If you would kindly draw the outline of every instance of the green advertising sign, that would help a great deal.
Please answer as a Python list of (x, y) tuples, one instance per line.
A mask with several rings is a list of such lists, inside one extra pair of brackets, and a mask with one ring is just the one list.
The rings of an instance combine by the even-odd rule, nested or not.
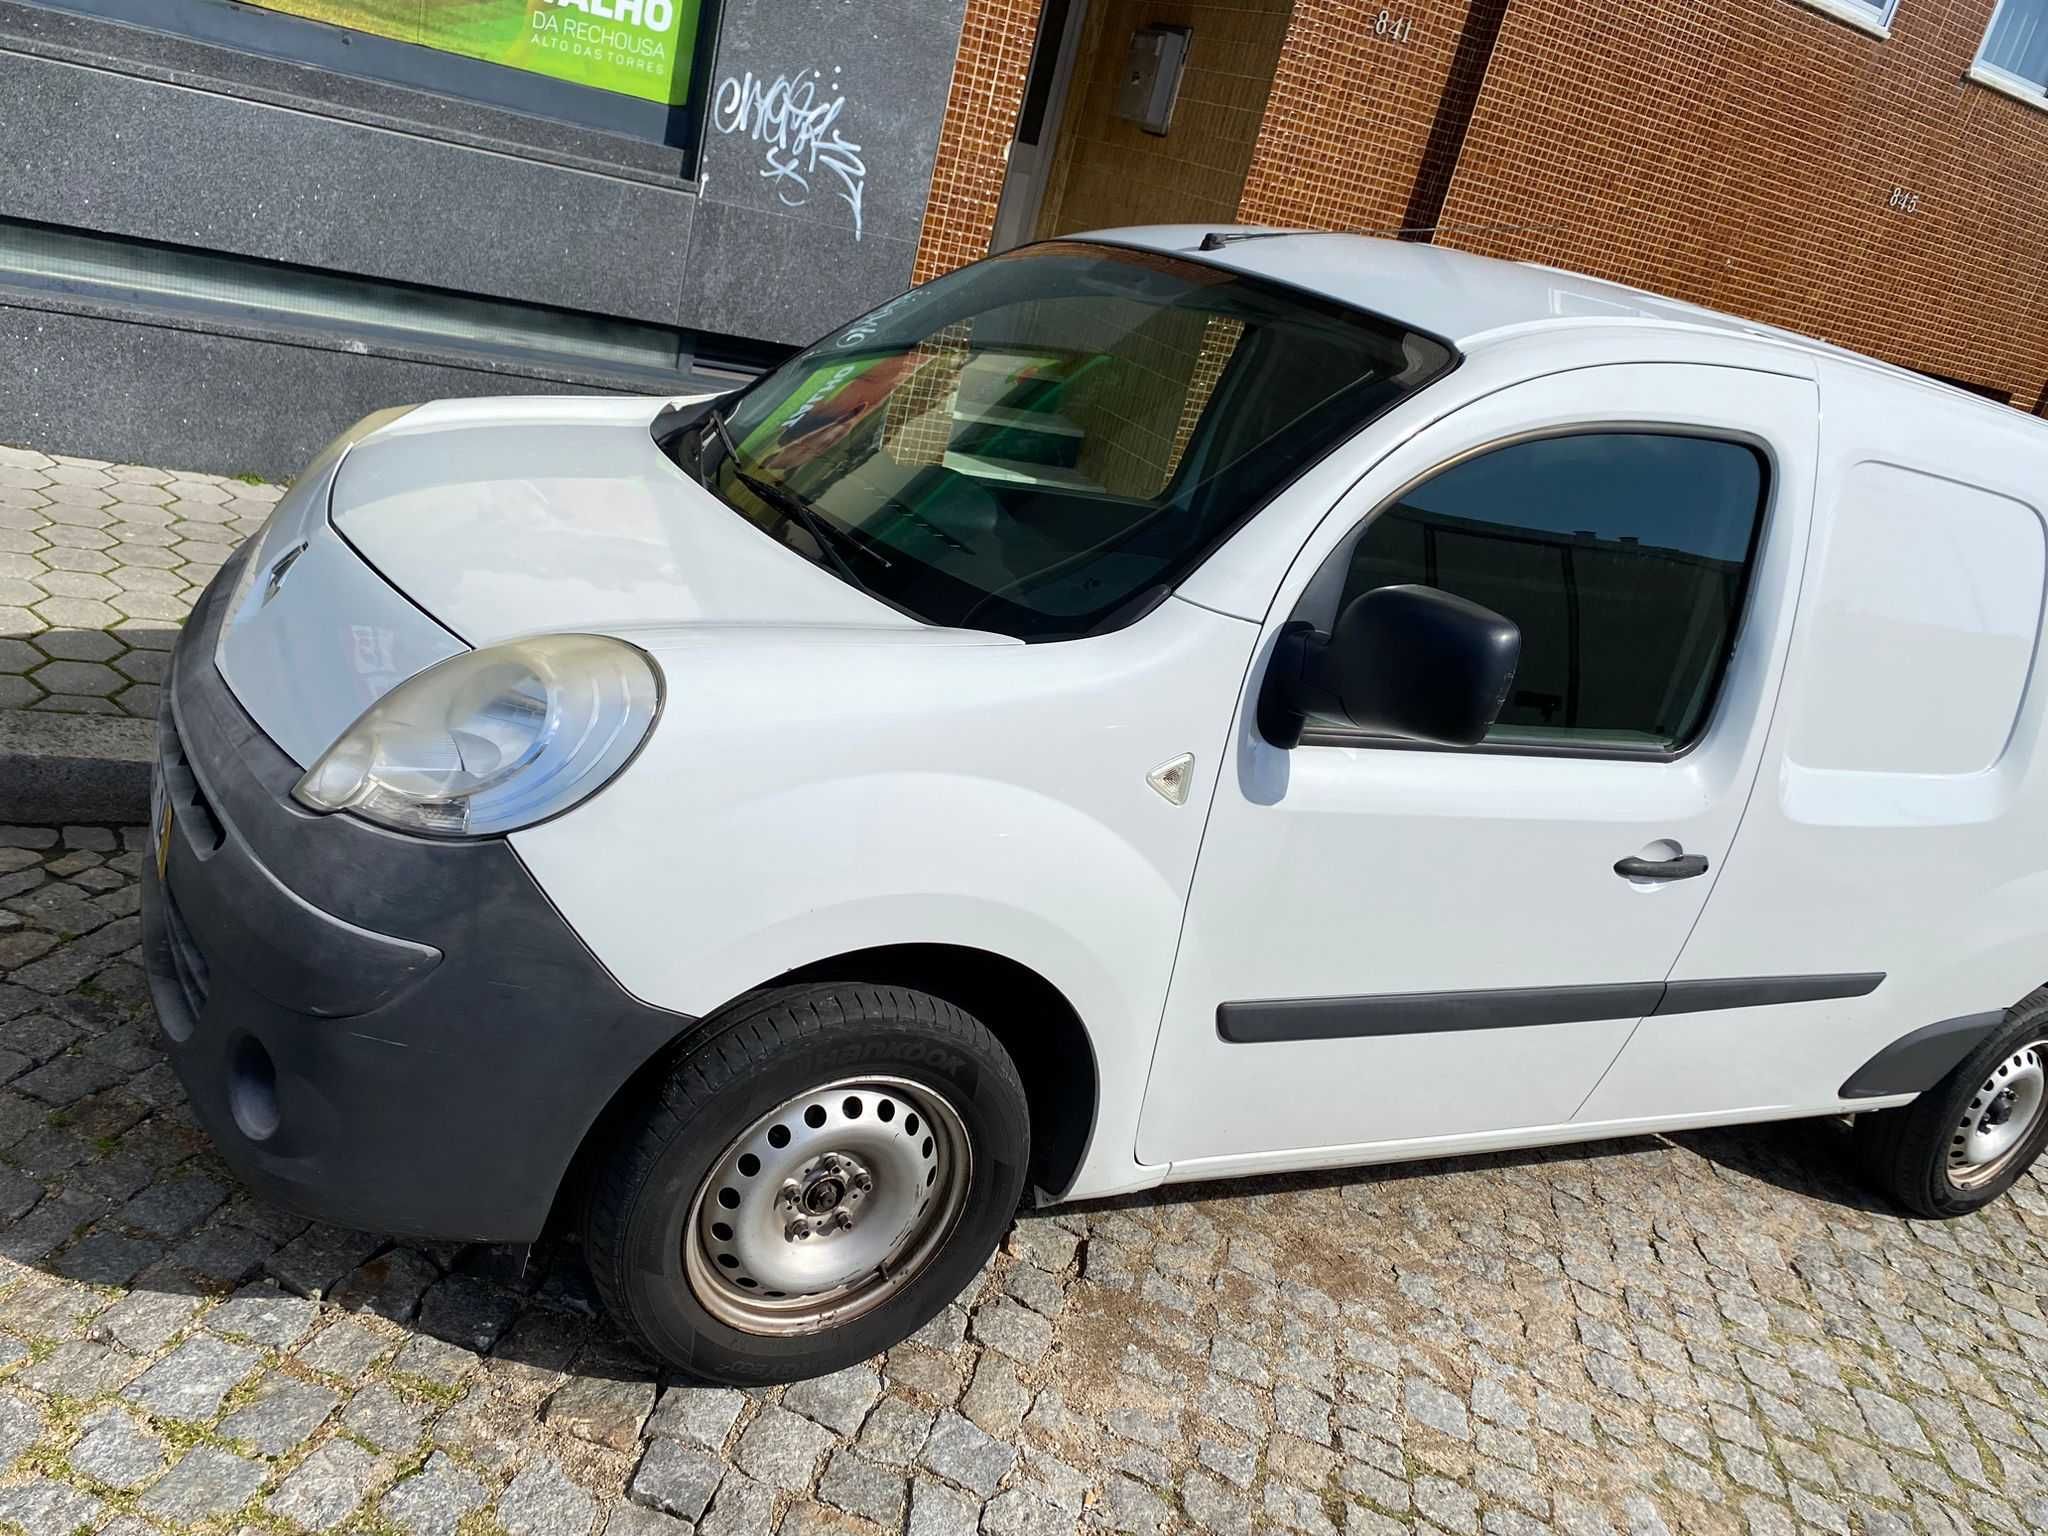
[(701, 0), (250, 0), (264, 8), (654, 102), (679, 105), (687, 102)]

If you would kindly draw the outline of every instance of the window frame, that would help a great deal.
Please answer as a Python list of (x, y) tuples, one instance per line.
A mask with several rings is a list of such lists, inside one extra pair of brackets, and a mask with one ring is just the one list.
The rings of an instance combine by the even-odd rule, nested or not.
[[(1968, 72), (1973, 81), (2019, 100), (2025, 104), (2048, 110), (2048, 80), (2033, 81), (1988, 61), (1985, 55), (1998, 22), (2012, 0), (1997, 0)], [(2048, 26), (2048, 9), (2044, 9), (2043, 24)]]
[(1583, 436), (1634, 435), (1701, 438), (1748, 448), (1758, 456), (1762, 475), (1757, 516), (1743, 566), (1743, 576), (1729, 639), (1714, 676), (1708, 702), (1691, 737), (1673, 747), (1632, 747), (1608, 743), (1485, 741), (1469, 746), (1451, 746), (1378, 735), (1310, 717), (1297, 746), (1342, 747), (1468, 755), (1581, 759), (1669, 764), (1689, 756), (1720, 729), (1726, 698), (1726, 680), (1751, 625), (1759, 567), (1777, 517), (1781, 468), (1774, 446), (1758, 433), (1709, 425), (1616, 418), (1581, 422), (1511, 434), (1457, 453), (1410, 478), (1371, 509), (1331, 551), (1302, 592), (1287, 622), (1307, 622), (1320, 634), (1329, 634), (1357, 546), (1373, 523), (1418, 488), (1468, 461), (1525, 443)]
[[(1447, 337), (1386, 313), (1292, 281), (1207, 262), (1186, 253), (1081, 236), (1061, 236), (990, 255), (889, 301), (863, 316), (844, 322), (733, 393), (707, 400), (679, 415), (659, 414), (650, 428), (661, 450), (687, 474), (697, 473), (677, 459), (678, 446), (714, 407), (729, 423), (743, 404), (798, 361), (840, 339), (834, 357), (875, 354), (865, 335), (858, 347), (847, 348), (850, 338), (908, 301), (964, 271), (1059, 248), (1179, 263), (1285, 297), (1288, 302), (1429, 344), (1443, 354), (1436, 367), (1372, 412), (1335, 431), (1318, 453), (1288, 460), (1261, 496), (1250, 498), (1156, 583), (1136, 591), (1088, 625), (1065, 633), (1012, 636), (1028, 644), (1053, 644), (1095, 638), (1131, 627), (1172, 597), (1238, 535), (1316, 469), (1357, 444), (1387, 414), (1442, 382), (1465, 364), (1465, 353)], [(928, 626), (935, 620), (864, 586), (867, 595)], [(1211, 397), (1221, 397), (1232, 376), (1244, 370), (1249, 359), (1235, 353)], [(1190, 468), (1185, 458), (1161, 494), (1179, 484)], [(713, 491), (714, 497), (748, 522), (754, 520)]]
[(1879, 40), (1890, 40), (1891, 24), (1897, 11), (1899, 0), (1797, 0), (1800, 4), (1865, 32)]
[[(624, 170), (652, 171), (665, 185), (695, 185), (704, 153), (724, 0), (702, 0), (686, 103), (667, 104), (265, 7), (264, 0), (29, 0), (32, 5), (137, 34), (136, 55), (154, 62), (149, 33), (218, 55), (221, 68), (209, 77), (232, 88), (258, 84), (239, 64), (278, 64), (303, 74), (294, 91), (324, 111), (400, 118), (398, 131), (445, 139), (451, 136), (435, 102), (453, 102), (506, 117), (488, 132), (509, 141), (514, 155), (558, 163), (611, 161)], [(572, 162), (551, 147), (550, 127), (566, 128), (582, 142)], [(372, 109), (363, 107), (364, 90), (394, 94)], [(408, 96), (420, 100), (416, 112), (405, 105)]]

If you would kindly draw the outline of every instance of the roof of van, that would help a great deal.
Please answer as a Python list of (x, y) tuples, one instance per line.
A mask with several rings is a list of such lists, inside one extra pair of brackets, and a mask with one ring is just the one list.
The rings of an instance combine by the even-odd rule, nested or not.
[(1580, 319), (1640, 319), (1725, 331), (1833, 355), (1932, 385), (1940, 382), (1803, 335), (1620, 284), (1541, 265), (1492, 258), (1437, 245), (1341, 233), (1245, 226), (1179, 225), (1096, 231), (1073, 238), (1175, 253), (1221, 267), (1316, 292), (1380, 314), (1463, 347), (1491, 332), (1532, 322)]

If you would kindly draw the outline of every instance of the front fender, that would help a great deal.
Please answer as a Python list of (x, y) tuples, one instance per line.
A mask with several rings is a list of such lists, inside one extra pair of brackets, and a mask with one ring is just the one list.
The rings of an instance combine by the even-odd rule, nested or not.
[[(1090, 1034), (1102, 1087), (1095, 1132), (1073, 1193), (1101, 1194), (1157, 1181), (1135, 1158), (1135, 1126), (1222, 742), (1256, 631), (1246, 623), (1171, 601), (1130, 629), (1090, 640), (1031, 646), (1002, 642), (906, 644), (898, 637), (730, 627), (628, 635), (654, 654), (669, 682), (664, 718), (638, 759), (612, 786), (560, 819), (513, 835), (513, 845), (544, 891), (621, 984), (640, 999), (699, 1017), (783, 973), (859, 949), (942, 943), (994, 953), (1033, 970), (1067, 997)], [(1150, 769), (1186, 751), (1197, 760), (1187, 804), (1172, 806), (1144, 782)]]

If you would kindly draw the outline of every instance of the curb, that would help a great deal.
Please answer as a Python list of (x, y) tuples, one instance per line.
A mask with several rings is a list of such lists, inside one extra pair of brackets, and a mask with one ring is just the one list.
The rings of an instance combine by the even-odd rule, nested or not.
[(152, 721), (133, 718), (0, 709), (0, 822), (30, 825), (100, 824), (143, 824), (148, 816), (150, 774), (155, 753), (155, 727)]

